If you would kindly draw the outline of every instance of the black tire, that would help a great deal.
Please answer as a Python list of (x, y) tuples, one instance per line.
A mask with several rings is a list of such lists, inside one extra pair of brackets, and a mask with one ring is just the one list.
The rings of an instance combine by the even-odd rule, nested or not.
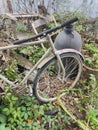
[(64, 66), (66, 74), (64, 80), (64, 82), (60, 81), (62, 80), (62, 72), (61, 67), (60, 67), (56, 57), (55, 57), (50, 60), (39, 69), (34, 79), (33, 89), (34, 93), (34, 94), (39, 101), (46, 103), (50, 101), (52, 101), (56, 100), (57, 95), (63, 96), (65, 94), (63, 90), (70, 87), (74, 87), (77, 82), (78, 81), (82, 71), (82, 61), (79, 55), (74, 53), (63, 53), (65, 54), (61, 54), (60, 56)]

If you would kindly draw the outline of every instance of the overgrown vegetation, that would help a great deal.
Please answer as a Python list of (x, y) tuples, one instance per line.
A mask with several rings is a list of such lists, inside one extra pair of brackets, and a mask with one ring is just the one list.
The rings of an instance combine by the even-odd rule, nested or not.
[[(3, 97), (3, 103), (0, 107), (0, 128), (3, 130), (11, 130), (11, 129), (15, 130), (19, 129), (20, 130), (27, 130), (46, 129), (50, 127), (52, 127), (52, 129), (58, 129), (56, 128), (64, 129), (62, 128), (66, 125), (64, 124), (70, 123), (69, 120), (70, 118), (65, 114), (64, 113), (61, 109), (56, 106), (55, 107), (52, 103), (46, 104), (41, 104), (37, 101), (36, 101), (34, 97), (25, 96), (19, 97), (16, 96), (10, 93), (7, 93), (6, 96)], [(58, 114), (54, 116), (51, 116), (45, 115), (45, 112), (49, 111), (47, 110), (51, 110), (53, 109), (58, 109)], [(57, 123), (60, 123), (61, 121), (62, 125), (60, 125), (56, 126)]]
[(41, 57), (44, 53), (44, 51), (41, 46), (35, 46), (37, 45), (33, 46), (29, 46), (21, 49), (22, 48), (18, 49), (18, 51), (19, 53), (25, 55), (23, 56), (27, 56), (28, 59), (34, 63), (36, 63)]
[[(6, 89), (5, 94), (2, 98), (3, 102), (0, 106), (0, 130), (71, 130), (69, 129), (76, 130), (81, 130), (81, 128), (85, 130), (86, 126), (88, 129), (86, 130), (97, 130), (98, 128), (98, 82), (95, 76), (91, 72), (88, 77), (83, 76), (77, 84), (76, 88), (72, 89), (68, 89), (66, 95), (65, 100), (62, 101), (64, 107), (58, 101), (54, 103), (42, 104), (37, 101), (32, 95), (32, 97), (28, 96), (21, 96), (14, 94), (16, 93), (11, 93), (10, 89), (10, 86), (6, 85)], [(83, 46), (83, 53), (85, 57), (85, 64), (95, 69), (98, 69), (98, 45), (95, 44), (95, 42), (88, 38), (87, 39), (85, 38), (84, 40), (85, 42)], [(41, 56), (42, 56), (44, 52), (42, 48), (39, 46), (29, 46), (27, 47), (21, 48), (14, 50), (16, 51), (20, 54), (21, 54), (34, 63), (36, 63)], [(5, 74), (12, 81), (16, 79), (17, 78), (18, 70), (17, 63), (18, 62), (14, 61), (12, 63), (8, 65), (4, 72), (1, 73)], [(79, 14), (80, 19), (80, 23), (77, 27), (77, 23), (75, 26), (76, 28), (80, 33), (82, 29), (83, 31), (82, 19)], [(57, 114), (52, 116), (44, 114), (49, 110), (57, 110), (58, 112)], [(21, 31), (26, 31), (25, 28), (19, 25), (17, 28)], [(53, 24), (49, 24), (49, 28), (53, 28)], [(84, 71), (83, 74), (85, 74)], [(66, 109), (64, 109), (65, 106)]]
[(85, 44), (84, 46), (85, 48), (84, 49), (85, 63), (89, 66), (95, 69), (98, 69), (98, 45), (96, 44), (91, 44), (93, 43), (89, 44)]

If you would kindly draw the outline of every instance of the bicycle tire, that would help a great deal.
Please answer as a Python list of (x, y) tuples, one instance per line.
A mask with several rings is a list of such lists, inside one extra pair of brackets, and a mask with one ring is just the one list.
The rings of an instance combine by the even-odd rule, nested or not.
[[(52, 91), (53, 89), (57, 89), (57, 87), (55, 85), (56, 82), (58, 86), (61, 83), (61, 85), (63, 85), (64, 88), (63, 89), (65, 88), (68, 87), (68, 83), (69, 81), (68, 82), (66, 81), (66, 85), (65, 82), (64, 83), (61, 83), (61, 81), (57, 81), (61, 79), (56, 79), (58, 77), (57, 70), (59, 71), (59, 72), (62, 75), (62, 71), (60, 70), (59, 66), (57, 65), (58, 63), (57, 63), (58, 61), (57, 61), (57, 58), (55, 57), (48, 61), (47, 63), (44, 64), (38, 71), (34, 79), (34, 82), (33, 82), (33, 92), (34, 92), (34, 96), (41, 102), (46, 103), (50, 101), (53, 101), (56, 100), (57, 92), (55, 92), (56, 96), (55, 95), (54, 96), (50, 94), (50, 93), (52, 93)], [(82, 71), (82, 67), (83, 65), (82, 65), (82, 60), (79, 54), (76, 54), (76, 53), (63, 53), (63, 54), (60, 54), (60, 56), (62, 61), (65, 69), (66, 69), (66, 75), (64, 79), (66, 79), (66, 76), (67, 76), (67, 80), (70, 80), (70, 82), (72, 82), (72, 84), (69, 87), (74, 87), (79, 79)], [(49, 95), (49, 98), (47, 94), (46, 95), (43, 94), (43, 95), (41, 95), (41, 90), (39, 91), (39, 89), (46, 89), (46, 86), (48, 86), (49, 87), (49, 85), (52, 85), (50, 87), (53, 86), (52, 88), (50, 88), (50, 90), (49, 91), (47, 90), (48, 92), (50, 91), (50, 93), (49, 93), (50, 95)], [(69, 63), (71, 64), (72, 60), (74, 61), (72, 65), (69, 65)], [(65, 95), (65, 93), (60, 94), (60, 96), (62, 96)], [(72, 75), (68, 74), (69, 73), (69, 71), (71, 72), (72, 71)], [(49, 69), (49, 65), (51, 70), (51, 74)], [(58, 92), (61, 91), (61, 87), (60, 87), (60, 90), (58, 90)], [(45, 80), (47, 80), (46, 83), (44, 84)], [(54, 66), (50, 66), (53, 65), (53, 63), (55, 63)], [(54, 67), (54, 70), (51, 69), (51, 67), (53, 68)], [(74, 81), (73, 82), (71, 81), (72, 80), (74, 79)], [(74, 64), (77, 63), (77, 66)], [(72, 70), (73, 68), (74, 67), (74, 71)], [(47, 75), (45, 75), (45, 72)], [(50, 79), (47, 79), (47, 78), (50, 78)], [(51, 80), (51, 81), (48, 81), (48, 80)], [(44, 95), (45, 97), (42, 96)], [(76, 66), (76, 68), (74, 66)], [(52, 75), (52, 73), (54, 74)], [(45, 92), (46, 90), (44, 90)], [(78, 68), (78, 71), (77, 71)], [(51, 75), (52, 75), (52, 78)], [(69, 78), (68, 75), (69, 75)], [(48, 76), (48, 77), (45, 76)], [(54, 72), (56, 72), (54, 73)], [(75, 72), (73, 73), (73, 72)], [(75, 73), (77, 73), (75, 74)], [(53, 75), (55, 75), (53, 76)], [(59, 76), (61, 76), (59, 75)], [(73, 77), (75, 77), (73, 78)], [(48, 82), (50, 82), (48, 83)], [(53, 83), (54, 82), (54, 84)], [(62, 91), (62, 92), (64, 92)], [(70, 62), (69, 61), (70, 61)], [(69, 62), (69, 63), (68, 62)], [(73, 65), (73, 66), (72, 66)], [(55, 66), (55, 67), (54, 66)], [(56, 68), (57, 68), (57, 69)], [(59, 69), (58, 68), (59, 68)], [(77, 72), (76, 71), (77, 71)], [(49, 73), (50, 73), (50, 74)], [(43, 77), (44, 76), (44, 77)], [(55, 76), (55, 77), (54, 77)], [(53, 85), (54, 85), (54, 86)], [(42, 88), (43, 87), (43, 88)], [(45, 87), (45, 88), (44, 88)], [(43, 90), (42, 90), (43, 91)], [(50, 91), (51, 90), (51, 91)], [(57, 91), (57, 90), (56, 90)], [(52, 97), (51, 97), (52, 96)]]

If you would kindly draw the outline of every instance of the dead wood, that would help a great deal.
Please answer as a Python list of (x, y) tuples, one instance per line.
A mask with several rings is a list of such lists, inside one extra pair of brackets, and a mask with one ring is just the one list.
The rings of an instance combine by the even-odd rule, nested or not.
[(85, 32), (80, 32), (80, 33), (83, 38), (87, 38), (94, 39), (95, 37), (90, 35)]
[(83, 24), (94, 24), (97, 20), (98, 22), (98, 17), (94, 18), (93, 18), (89, 20), (88, 19), (83, 22)]
[(24, 57), (20, 54), (16, 53), (18, 52), (12, 51), (11, 52), (11, 57), (13, 60), (16, 59), (19, 65), (25, 67), (23, 68), (30, 69), (33, 65), (33, 63), (28, 60), (28, 59)]
[(46, 16), (46, 18), (45, 16), (43, 20), (42, 18), (34, 21), (33, 23), (35, 27), (35, 28), (45, 25), (50, 22), (53, 21), (52, 17), (49, 15)]
[(83, 77), (87, 78), (87, 77), (91, 76), (89, 75), (91, 74), (95, 75), (97, 81), (98, 79), (98, 70), (91, 68), (85, 65), (84, 66), (85, 71), (83, 71)]

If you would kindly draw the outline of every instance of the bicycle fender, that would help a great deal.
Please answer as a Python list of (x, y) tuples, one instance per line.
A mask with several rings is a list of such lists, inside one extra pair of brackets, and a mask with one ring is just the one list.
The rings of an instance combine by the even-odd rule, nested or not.
[(78, 51), (74, 49), (64, 49), (56, 51), (60, 54), (67, 53), (74, 53), (80, 55), (80, 56), (82, 60), (83, 61), (84, 61), (84, 57), (81, 52)]
[[(84, 60), (84, 58), (82, 54), (78, 51), (74, 49), (64, 49), (60, 50), (56, 50), (58, 51), (56, 53), (60, 54), (67, 53), (74, 53), (80, 55), (80, 56), (83, 62)], [(43, 60), (38, 66), (37, 69), (39, 69), (50, 60), (55, 57), (54, 55), (49, 57), (48, 57)]]

